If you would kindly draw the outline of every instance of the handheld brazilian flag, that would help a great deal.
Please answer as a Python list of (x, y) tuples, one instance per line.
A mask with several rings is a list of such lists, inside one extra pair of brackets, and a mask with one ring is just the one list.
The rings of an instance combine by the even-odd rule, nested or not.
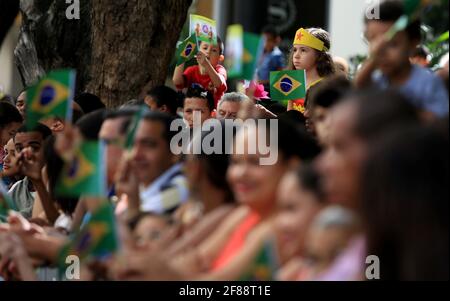
[(72, 159), (65, 163), (56, 188), (56, 194), (60, 196), (71, 197), (89, 196), (92, 197), (104, 197), (106, 194), (106, 183), (104, 157), (104, 143), (96, 141), (85, 141), (78, 146)]
[(292, 100), (303, 99), (306, 95), (306, 74), (305, 70), (293, 70), (289, 71), (270, 72), (270, 87), (271, 95), (272, 99), (282, 102)]
[(271, 281), (275, 280), (275, 274), (279, 267), (279, 263), (277, 253), (276, 254), (275, 244), (273, 240), (268, 240), (264, 242), (262, 247), (249, 268), (238, 280), (241, 281)]
[(125, 149), (129, 150), (133, 147), (136, 133), (137, 130), (141, 120), (146, 111), (148, 111), (147, 107), (145, 106), (141, 106), (139, 110), (135, 112), (127, 131), (127, 136), (125, 142)]
[(243, 74), (242, 78), (246, 80), (253, 80), (255, 76), (256, 71), (258, 62), (263, 52), (263, 46), (264, 48), (263, 40), (262, 36), (246, 32), (244, 34), (244, 42), (243, 65)]
[(0, 221), (5, 222), (6, 222), (10, 210), (14, 210), (16, 211), (17, 209), (14, 202), (10, 196), (8, 194), (6, 189), (1, 181), (0, 182)]
[(27, 90), (26, 109), (26, 124), (29, 129), (33, 129), (37, 124), (41, 120), (48, 117), (58, 117), (68, 121), (70, 121), (72, 117), (72, 102), (75, 86), (76, 72), (73, 70), (64, 69), (66, 70), (57, 70), (49, 72), (47, 76), (40, 80), (38, 83)]
[(236, 24), (238, 25), (230, 25), (227, 30), (226, 49), (226, 59), (225, 63), (227, 67), (229, 79), (230, 78), (249, 80), (254, 80), (257, 64), (263, 52), (263, 40), (262, 36), (246, 32), (244, 32), (242, 25)]
[(113, 207), (106, 199), (103, 204), (94, 212), (93, 212), (90, 220), (78, 233), (74, 235), (73, 239), (60, 249), (58, 256), (58, 263), (61, 268), (66, 267), (66, 260), (68, 256), (77, 256), (82, 261), (92, 259), (102, 259), (115, 253), (119, 248), (118, 234)]
[(177, 67), (178, 66), (190, 60), (195, 56), (198, 51), (198, 49), (197, 45), (198, 45), (197, 37), (194, 33), (192, 35), (182, 42), (177, 48), (177, 53), (176, 55), (178, 59), (177, 63)]

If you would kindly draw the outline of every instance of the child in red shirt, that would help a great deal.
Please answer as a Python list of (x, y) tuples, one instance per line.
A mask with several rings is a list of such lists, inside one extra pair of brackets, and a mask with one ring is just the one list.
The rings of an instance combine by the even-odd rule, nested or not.
[(224, 60), (224, 54), (223, 56), (224, 46), (219, 36), (217, 39), (217, 45), (213, 45), (212, 43), (200, 42), (200, 48), (196, 58), (197, 58), (198, 65), (189, 67), (184, 71), (184, 64), (182, 64), (176, 68), (173, 77), (173, 81), (177, 89), (181, 90), (190, 87), (195, 83), (200, 85), (205, 89), (213, 93), (216, 107), (223, 95), (227, 90), (227, 86), (226, 82), (227, 78), (227, 71), (221, 64)]

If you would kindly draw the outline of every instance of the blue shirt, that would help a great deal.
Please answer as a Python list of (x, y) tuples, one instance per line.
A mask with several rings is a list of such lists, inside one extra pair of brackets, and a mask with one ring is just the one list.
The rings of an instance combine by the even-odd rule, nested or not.
[[(449, 108), (448, 92), (444, 85), (443, 81), (436, 75), (430, 71), (422, 67), (413, 64), (410, 76), (406, 83), (398, 88), (401, 93), (416, 107), (419, 109), (431, 112), (440, 117), (448, 116)], [(373, 82), (376, 86), (382, 89), (386, 89), (390, 88), (390, 84), (388, 78), (378, 71), (372, 75)]]
[(262, 81), (266, 81), (270, 80), (270, 71), (277, 71), (283, 69), (285, 66), (285, 62), (284, 55), (278, 47), (275, 47), (272, 52), (263, 54), (259, 63), (258, 69), (257, 71), (258, 79)]

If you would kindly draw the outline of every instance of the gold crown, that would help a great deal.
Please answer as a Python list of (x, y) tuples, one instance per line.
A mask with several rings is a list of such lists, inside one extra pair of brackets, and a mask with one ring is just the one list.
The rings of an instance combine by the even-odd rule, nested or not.
[(302, 45), (310, 47), (319, 51), (327, 51), (329, 50), (325, 47), (324, 42), (314, 36), (306, 30), (302, 28), (296, 32), (296, 33), (293, 45)]

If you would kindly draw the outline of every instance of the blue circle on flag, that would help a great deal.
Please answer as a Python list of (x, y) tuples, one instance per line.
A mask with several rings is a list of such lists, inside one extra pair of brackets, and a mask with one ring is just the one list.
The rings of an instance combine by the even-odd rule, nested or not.
[(293, 86), (293, 82), (288, 78), (283, 78), (280, 83), (280, 87), (282, 91), (286, 93), (291, 91)]
[(209, 34), (209, 29), (207, 25), (205, 24), (204, 26), (203, 24), (202, 31), (207, 34), (208, 32)]
[(54, 99), (56, 95), (56, 91), (55, 91), (54, 87), (50, 86), (45, 86), (42, 90), (40, 96), (40, 104), (43, 106), (45, 106), (51, 103)]
[(184, 51), (184, 55), (187, 57), (188, 56), (192, 53), (193, 48), (192, 44), (188, 44), (185, 49)]
[(78, 158), (74, 158), (74, 159), (69, 169), (68, 175), (70, 178), (74, 178), (77, 174), (79, 169), (79, 162)]

